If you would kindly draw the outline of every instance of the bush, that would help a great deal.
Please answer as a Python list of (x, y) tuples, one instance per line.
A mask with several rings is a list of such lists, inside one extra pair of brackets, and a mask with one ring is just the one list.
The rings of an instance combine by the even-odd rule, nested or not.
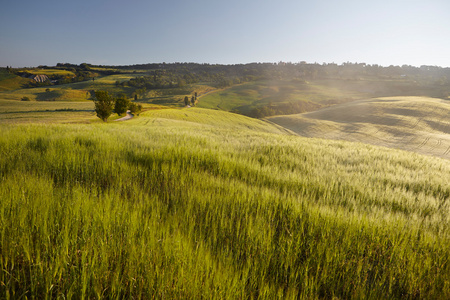
[(114, 112), (118, 114), (119, 115), (126, 113), (127, 110), (130, 105), (130, 101), (131, 100), (127, 99), (126, 95), (122, 94), (120, 94), (115, 101), (114, 110)]
[(132, 114), (134, 114), (139, 115), (142, 110), (142, 108), (143, 108), (141, 104), (132, 103), (129, 105), (129, 109)]

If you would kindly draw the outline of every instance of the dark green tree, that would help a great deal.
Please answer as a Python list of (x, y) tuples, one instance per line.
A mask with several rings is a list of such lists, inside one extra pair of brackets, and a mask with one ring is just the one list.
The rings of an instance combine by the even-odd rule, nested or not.
[(184, 102), (186, 106), (189, 105), (189, 98), (190, 97), (186, 96), (185, 95)]
[(119, 94), (117, 98), (115, 100), (114, 108), (114, 112), (118, 114), (119, 115), (125, 114), (127, 110), (130, 105), (130, 100), (128, 99), (127, 98), (125, 94)]
[(95, 110), (98, 117), (105, 122), (107, 122), (107, 120), (112, 113), (112, 112), (114, 108), (114, 101), (113, 97), (111, 97), (107, 91), (99, 90), (100, 91), (95, 91), (95, 98), (94, 102), (95, 106)]
[(195, 106), (195, 104), (196, 100), (194, 96), (192, 96), (191, 99), (191, 105), (194, 106)]
[(134, 115), (139, 115), (142, 110), (142, 108), (143, 108), (141, 104), (137, 105), (139, 104), (134, 103), (130, 103), (129, 108), (130, 112)]

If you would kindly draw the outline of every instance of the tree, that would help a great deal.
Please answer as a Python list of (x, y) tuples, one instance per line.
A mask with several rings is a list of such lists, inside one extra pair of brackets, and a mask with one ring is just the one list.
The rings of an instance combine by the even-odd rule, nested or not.
[(190, 105), (189, 104), (189, 97), (187, 96), (185, 96), (184, 101), (186, 106)]
[(196, 100), (194, 96), (192, 96), (191, 99), (191, 105), (194, 106), (195, 106), (195, 104)]
[(95, 110), (98, 117), (105, 122), (107, 122), (107, 120), (112, 113), (114, 106), (114, 100), (109, 94), (107, 91), (99, 90), (100, 91), (95, 91), (95, 98), (94, 102), (95, 106)]
[(127, 98), (125, 94), (119, 94), (117, 98), (115, 100), (114, 108), (114, 112), (118, 114), (119, 115), (126, 113), (127, 110), (130, 105), (130, 100), (128, 99)]
[(129, 106), (130, 111), (132, 114), (136, 114), (139, 115), (142, 110), (142, 108), (143, 108), (141, 104), (137, 105), (136, 103), (131, 103)]

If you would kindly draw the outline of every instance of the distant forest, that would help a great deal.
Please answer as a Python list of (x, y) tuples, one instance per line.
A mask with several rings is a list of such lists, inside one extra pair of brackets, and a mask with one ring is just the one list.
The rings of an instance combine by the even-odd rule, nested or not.
[[(450, 84), (450, 68), (444, 68), (436, 66), (426, 66), (416, 67), (408, 65), (384, 67), (376, 64), (356, 63), (344, 63), (339, 65), (334, 63), (322, 63), (324, 64), (302, 62), (298, 63), (281, 62), (277, 63), (255, 63), (230, 65), (189, 63), (155, 63), (121, 66), (113, 66), (95, 65), (84, 63), (79, 65), (66, 63), (58, 63), (55, 67), (41, 66), (37, 68), (46, 69), (58, 69), (70, 71), (76, 74), (71, 79), (76, 81), (92, 79), (93, 73), (100, 75), (108, 75), (130, 73), (141, 71), (143, 75), (132, 80), (128, 84), (135, 87), (151, 89), (156, 88), (168, 88), (179, 85), (203, 82), (213, 83), (218, 87), (224, 87), (239, 83), (262, 79), (293, 79), (304, 80), (327, 79), (361, 80), (366, 79), (405, 80), (413, 80), (420, 84), (429, 84), (446, 85)], [(23, 76), (24, 70), (8, 68), (8, 71)], [(55, 75), (53, 79), (62, 79)]]

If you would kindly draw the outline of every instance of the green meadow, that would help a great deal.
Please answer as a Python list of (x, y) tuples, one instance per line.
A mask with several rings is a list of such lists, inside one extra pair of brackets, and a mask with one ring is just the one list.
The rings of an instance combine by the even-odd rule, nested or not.
[(0, 92), (5, 91), (17, 89), (21, 88), (23, 84), (28, 83), (31, 81), (31, 80), (14, 75), (9, 73), (6, 69), (2, 68), (0, 68)]
[(245, 114), (249, 114), (253, 109), (270, 105), (276, 106), (281, 104), (298, 103), (303, 103), (305, 107), (305, 111), (316, 110), (331, 101), (337, 103), (354, 99), (361, 94), (334, 89), (311, 83), (298, 80), (260, 80), (262, 81), (251, 82), (233, 86), (227, 89), (206, 95), (202, 97), (199, 103), (200, 107), (230, 111), (235, 111)]
[(419, 86), (415, 81), (394, 79), (311, 79), (307, 81), (295, 79), (270, 79), (249, 82), (237, 85), (205, 95), (199, 102), (199, 106), (205, 108), (216, 109), (235, 112), (253, 117), (261, 118), (276, 115), (288, 115), (314, 111), (323, 108), (338, 104), (346, 103), (361, 99), (388, 96), (418, 96), (441, 97), (440, 87)]
[(236, 299), (349, 299), (446, 299), (450, 298), (450, 179), (450, 160), (359, 143), (300, 137), (268, 122), (222, 111), (195, 108), (181, 109), (149, 110), (126, 122), (64, 124), (0, 124), (0, 298), (11, 299), (37, 298), (92, 299), (101, 298)]

